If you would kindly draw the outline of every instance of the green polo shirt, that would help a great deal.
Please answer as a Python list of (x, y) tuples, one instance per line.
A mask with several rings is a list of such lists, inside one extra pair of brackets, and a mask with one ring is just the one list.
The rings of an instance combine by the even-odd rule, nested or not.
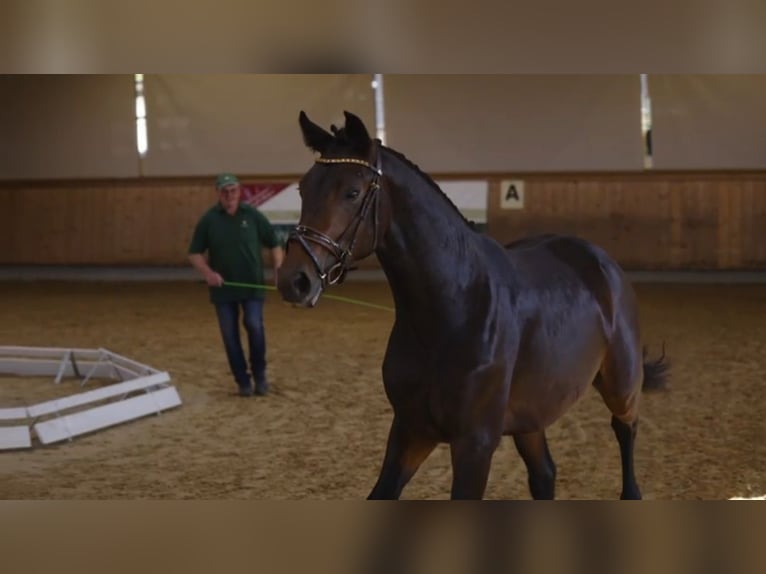
[[(188, 250), (188, 254), (202, 254), (207, 251), (209, 256), (208, 265), (223, 277), (224, 281), (254, 284), (263, 284), (264, 280), (262, 249), (277, 247), (279, 242), (274, 229), (266, 217), (256, 209), (246, 204), (241, 204), (234, 215), (229, 215), (218, 202), (202, 216), (196, 226)], [(264, 297), (265, 290), (225, 286), (210, 288), (210, 299), (212, 303)]]

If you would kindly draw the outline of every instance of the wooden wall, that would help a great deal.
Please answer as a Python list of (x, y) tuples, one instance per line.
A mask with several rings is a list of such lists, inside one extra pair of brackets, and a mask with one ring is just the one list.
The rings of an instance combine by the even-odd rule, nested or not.
[[(574, 233), (599, 243), (628, 269), (754, 269), (766, 267), (766, 172), (719, 173), (551, 174), (512, 175), (525, 181), (525, 201), (524, 210), (500, 210), (500, 176), (491, 176), (487, 231), (502, 242), (532, 233), (549, 232)], [(194, 224), (203, 211), (216, 200), (207, 178), (0, 184), (0, 264), (186, 266), (186, 249)]]
[(500, 178), (493, 179), (490, 189), (488, 224), (491, 234), (500, 241), (506, 242), (523, 235), (547, 232), (571, 233), (592, 240), (606, 249), (627, 269), (642, 270), (724, 270), (766, 268), (766, 173), (647, 173), (607, 175), (514, 176), (525, 181), (524, 210), (500, 210)]
[(0, 255), (0, 264), (96, 265), (185, 265), (185, 253), (195, 223), (204, 210), (216, 201), (215, 193), (208, 183), (191, 180), (101, 181), (0, 187), (0, 239), (4, 247)]

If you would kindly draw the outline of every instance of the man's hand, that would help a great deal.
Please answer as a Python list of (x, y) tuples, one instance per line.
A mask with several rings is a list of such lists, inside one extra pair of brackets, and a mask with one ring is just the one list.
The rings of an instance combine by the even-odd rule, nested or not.
[(194, 268), (202, 275), (209, 286), (219, 287), (223, 285), (224, 281), (221, 275), (211, 269), (206, 262), (205, 257), (201, 254), (190, 254), (188, 257)]
[(209, 286), (219, 287), (223, 285), (224, 281), (220, 274), (211, 270), (210, 272), (205, 275), (205, 280)]

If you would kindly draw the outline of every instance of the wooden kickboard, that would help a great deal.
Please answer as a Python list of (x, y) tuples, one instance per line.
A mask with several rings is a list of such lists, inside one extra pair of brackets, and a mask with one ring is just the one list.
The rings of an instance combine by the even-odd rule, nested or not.
[[(61, 367), (62, 360), (41, 359), (36, 360), (0, 357), (0, 374), (5, 376), (54, 377), (61, 371), (62, 376), (68, 378), (77, 376), (71, 362), (66, 362), (62, 372)], [(129, 379), (144, 375), (138, 370), (133, 370), (123, 366), (110, 363), (106, 361), (99, 363), (92, 361), (78, 361), (79, 376), (83, 377), (89, 374), (94, 378), (115, 379), (116, 371), (120, 372), (123, 377)]]
[(120, 371), (123, 378), (131, 378), (153, 374), (160, 371), (151, 367), (103, 348), (95, 349), (42, 348), (28, 347), (14, 347), (0, 346), (0, 373), (19, 376), (45, 376), (57, 374), (63, 361), (65, 365), (63, 375), (68, 377), (75, 376), (71, 359), (73, 357), (79, 368), (82, 377), (98, 364), (93, 375), (102, 378), (112, 378), (112, 372), (116, 369)]
[(34, 418), (62, 411), (93, 402), (144, 389), (159, 384), (169, 382), (171, 378), (167, 372), (163, 372), (121, 383), (108, 385), (104, 387), (84, 392), (59, 399), (37, 404), (27, 408), (30, 417)]
[(48, 358), (60, 360), (68, 351), (74, 352), (76, 359), (80, 360), (85, 359), (97, 360), (104, 350), (102, 349), (65, 348), (53, 347), (34, 347), (12, 346), (0, 346), (0, 357), (8, 356), (15, 357), (19, 357)]
[(34, 430), (41, 443), (48, 444), (58, 442), (97, 430), (115, 425), (176, 407), (181, 405), (181, 399), (174, 387), (168, 387), (163, 389), (102, 406), (41, 422), (34, 425)]
[(25, 448), (31, 448), (32, 445), (31, 440), (30, 430), (28, 426), (14, 426), (10, 427), (0, 427), (0, 450), (18, 449)]
[(0, 408), (0, 420), (19, 420), (28, 418), (28, 413), (27, 408), (21, 407), (15, 408)]
[(112, 364), (119, 366), (129, 371), (137, 372), (137, 376), (143, 376), (159, 372), (158, 370), (126, 357), (105, 349), (99, 349), (104, 353), (106, 360)]

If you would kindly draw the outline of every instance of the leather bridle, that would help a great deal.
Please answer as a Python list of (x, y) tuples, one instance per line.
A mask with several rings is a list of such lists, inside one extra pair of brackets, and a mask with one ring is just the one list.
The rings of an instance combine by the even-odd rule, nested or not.
[[(368, 187), (359, 209), (349, 224), (336, 240), (314, 229), (304, 225), (297, 225), (293, 231), (289, 234), (287, 242), (293, 240), (299, 243), (311, 259), (315, 267), (323, 288), (327, 286), (342, 283), (353, 260), (353, 252), (358, 236), (359, 228), (372, 208), (373, 232), (373, 244), (372, 251), (376, 250), (378, 238), (378, 211), (380, 184), (379, 180), (382, 175), (380, 150), (378, 147), (375, 165), (363, 160), (355, 158), (326, 158), (318, 157), (315, 162), (325, 164), (356, 164), (364, 166), (372, 170), (375, 174)], [(330, 252), (336, 260), (326, 269), (322, 269), (318, 259), (309, 245), (309, 242), (317, 244)], [(342, 246), (343, 240), (350, 230), (351, 234), (346, 247)]]

